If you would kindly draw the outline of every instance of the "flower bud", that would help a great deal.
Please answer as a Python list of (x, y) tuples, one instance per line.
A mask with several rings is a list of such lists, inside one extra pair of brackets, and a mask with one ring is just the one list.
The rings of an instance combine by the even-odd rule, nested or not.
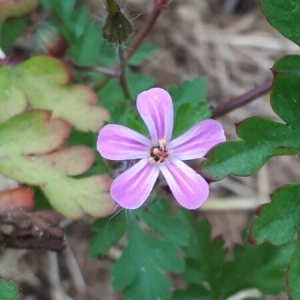
[(103, 37), (111, 43), (121, 43), (127, 40), (129, 35), (132, 33), (132, 25), (128, 19), (126, 17), (121, 11), (119, 7), (115, 2), (114, 0), (107, 0), (107, 7), (106, 7), (108, 14), (106, 18), (105, 23), (102, 29), (103, 35)]

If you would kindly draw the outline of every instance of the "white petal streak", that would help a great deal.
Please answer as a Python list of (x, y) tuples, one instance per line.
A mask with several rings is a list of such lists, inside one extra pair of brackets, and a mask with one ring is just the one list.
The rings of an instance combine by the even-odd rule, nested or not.
[(179, 203), (179, 204), (188, 209), (195, 209), (199, 207), (204, 203), (207, 198), (209, 194), (209, 188), (207, 182), (201, 176), (188, 166), (184, 163), (178, 159), (174, 158), (163, 163), (159, 164), (160, 169), (168, 184), (175, 198)]

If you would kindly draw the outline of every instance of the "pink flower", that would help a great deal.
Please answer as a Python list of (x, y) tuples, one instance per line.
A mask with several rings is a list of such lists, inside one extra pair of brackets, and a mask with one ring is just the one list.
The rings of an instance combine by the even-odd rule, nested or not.
[(135, 165), (121, 174), (113, 181), (110, 191), (112, 197), (122, 208), (135, 209), (141, 206), (149, 196), (161, 171), (165, 178), (174, 196), (180, 205), (188, 209), (195, 209), (202, 205), (209, 195), (209, 187), (205, 179), (182, 161), (203, 158), (209, 150), (226, 139), (221, 124), (214, 120), (205, 120), (192, 127), (182, 135), (171, 141), (173, 126), (173, 104), (169, 93), (160, 88), (153, 88), (140, 94), (137, 99), (137, 109), (148, 129), (151, 139), (147, 138), (140, 134), (124, 126), (110, 124), (105, 126), (100, 130), (97, 143), (97, 149), (104, 158), (112, 160), (130, 160), (141, 159)]

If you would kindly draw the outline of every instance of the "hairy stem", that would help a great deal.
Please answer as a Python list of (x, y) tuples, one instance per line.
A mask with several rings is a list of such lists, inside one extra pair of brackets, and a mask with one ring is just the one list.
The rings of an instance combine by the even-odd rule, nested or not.
[(132, 104), (132, 100), (130, 92), (128, 86), (126, 78), (126, 60), (124, 51), (122, 43), (119, 43), (118, 46), (118, 51), (120, 66), (120, 71), (119, 82), (124, 95), (130, 106)]
[(245, 105), (250, 102), (254, 100), (258, 97), (268, 92), (271, 88), (272, 83), (272, 79), (268, 79), (260, 85), (245, 93), (217, 107), (212, 111), (212, 116), (210, 117), (214, 119), (220, 117), (238, 108)]

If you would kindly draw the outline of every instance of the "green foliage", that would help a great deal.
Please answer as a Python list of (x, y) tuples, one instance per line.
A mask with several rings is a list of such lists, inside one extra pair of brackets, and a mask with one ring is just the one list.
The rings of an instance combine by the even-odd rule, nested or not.
[(299, 45), (300, 45), (300, 34), (299, 30), (294, 29), (298, 27), (300, 15), (300, 5), (299, 1), (295, 1), (277, 0), (276, 1), (270, 0), (260, 0), (260, 4), (262, 11), (267, 19), (271, 25), (275, 28), (283, 35), (292, 41)]
[(90, 229), (94, 234), (93, 238), (89, 242), (89, 256), (93, 258), (107, 253), (109, 249), (119, 241), (121, 237), (125, 234), (126, 228), (127, 222), (126, 224), (126, 219), (125, 212), (121, 211), (112, 216), (102, 219), (98, 219), (91, 224)]
[(3, 300), (21, 300), (21, 297), (19, 288), (17, 284), (12, 281), (4, 280), (5, 279), (0, 279), (0, 299)]
[(211, 294), (212, 293), (202, 286), (195, 284), (191, 284), (193, 285), (189, 285), (187, 289), (180, 290), (176, 290), (173, 295), (172, 300), (214, 300), (214, 299)]
[(267, 244), (263, 244), (258, 246), (254, 246), (246, 244), (241, 248), (236, 248), (234, 252), (234, 259), (224, 264), (219, 286), (225, 297), (232, 295), (246, 288), (256, 288), (266, 295), (275, 295), (285, 291), (285, 275), (287, 266), (295, 247), (294, 243), (291, 243), (277, 248)]
[(158, 52), (159, 48), (153, 43), (149, 41), (146, 41), (142, 43), (133, 54), (129, 60), (128, 63), (130, 66), (139, 66), (146, 60), (150, 59)]
[(175, 138), (186, 131), (194, 125), (195, 125), (201, 121), (210, 118), (210, 110), (205, 100), (206, 98), (207, 80), (203, 77), (198, 77), (191, 81), (185, 81), (178, 87), (171, 87), (169, 90), (174, 104), (175, 116), (174, 126), (173, 133), (173, 138)]
[(288, 270), (287, 279), (288, 292), (291, 299), (295, 300), (299, 300), (300, 298), (300, 279), (299, 275), (300, 265), (300, 244), (299, 233), (298, 231), (298, 236), (297, 245), (291, 260), (290, 263)]
[(108, 193), (110, 183), (110, 179), (104, 176), (95, 176), (79, 179), (72, 178), (69, 176), (79, 175), (88, 170), (94, 161), (94, 155), (90, 148), (82, 146), (60, 148), (64, 144), (71, 129), (70, 124), (61, 119), (51, 119), (51, 112), (42, 110), (32, 111), (17, 115), (0, 125), (0, 173), (17, 181), (31, 185), (39, 186), (52, 204), (57, 210), (69, 217), (78, 218), (85, 212), (101, 216), (105, 216), (111, 213), (115, 204), (111, 199)]
[(17, 38), (22, 35), (23, 32), (26, 24), (25, 18), (16, 18), (18, 19), (14, 19), (6, 21), (2, 26), (0, 24), (0, 47), (4, 50)]
[(162, 272), (182, 272), (184, 268), (184, 261), (179, 255), (180, 251), (177, 245), (165, 239), (159, 239), (151, 236), (144, 231), (137, 222), (133, 212), (128, 212), (127, 216), (129, 235), (129, 241), (119, 260), (115, 263), (111, 270), (113, 280), (112, 285), (115, 290), (125, 289), (124, 293), (125, 299), (139, 300), (142, 299), (148, 300), (157, 299), (169, 299), (171, 296), (172, 283)]
[(68, 85), (70, 77), (65, 65), (58, 60), (44, 56), (36, 56), (13, 68), (0, 67), (0, 103), (0, 122), (18, 113), (25, 111), (28, 101), (33, 108), (40, 108), (52, 110), (54, 117), (61, 117), (73, 124), (78, 130), (87, 131), (91, 130), (97, 132), (109, 117), (106, 111), (99, 107), (92, 105), (99, 101), (97, 97), (92, 90), (85, 86), (81, 85)]
[[(284, 290), (285, 286), (285, 269), (296, 246), (292, 243), (288, 244), (284, 246), (276, 248), (266, 244), (255, 247), (251, 245), (245, 244), (235, 249), (232, 261), (226, 261), (226, 253), (221, 238), (210, 240), (210, 226), (207, 221), (195, 222), (190, 215), (186, 213), (186, 217), (190, 225), (189, 231), (192, 231), (190, 238), (191, 243), (188, 248), (183, 248), (187, 255), (186, 266), (184, 277), (189, 284), (188, 288), (175, 293), (175, 299), (185, 296), (193, 299), (201, 299), (202, 294), (204, 299), (219, 299), (223, 297), (227, 298), (244, 289), (252, 288), (256, 288), (265, 294), (277, 294)], [(204, 289), (203, 283), (209, 284), (209, 290)], [(198, 298), (197, 297), (197, 290), (199, 290)]]
[[(299, 121), (300, 117), (300, 78), (296, 66), (300, 66), (300, 56), (298, 55), (284, 57), (273, 66), (274, 78), (271, 94), (271, 105), (274, 111), (287, 124), (284, 124), (257, 117), (248, 119), (239, 124), (237, 128), (237, 134), (243, 141), (230, 141), (219, 145), (212, 150), (208, 155), (208, 160), (204, 165), (204, 171), (212, 177), (217, 179), (221, 179), (230, 174), (245, 176), (257, 171), (270, 157), (277, 155), (295, 154), (300, 148), (300, 141), (298, 137), (300, 133)], [(277, 151), (283, 148), (287, 151)]]
[(177, 211), (176, 215), (172, 214), (171, 205), (167, 201), (163, 200), (156, 200), (150, 207), (147, 211), (139, 210), (138, 215), (140, 219), (154, 231), (168, 241), (183, 247), (189, 245), (190, 233), (186, 227), (186, 223), (184, 217), (184, 211), (185, 210), (181, 209)]
[(251, 237), (259, 244), (265, 241), (267, 241), (275, 245), (282, 245), (292, 240), (295, 234), (299, 230), (300, 222), (300, 204), (299, 200), (300, 196), (300, 184), (294, 184), (292, 185), (287, 185), (279, 189), (273, 194), (271, 203), (262, 207), (260, 210), (258, 218), (254, 222), (251, 229)]
[[(118, 123), (124, 125), (127, 123), (127, 118), (130, 111), (127, 104), (126, 104), (124, 95), (120, 86), (116, 81), (111, 81), (97, 93), (100, 100), (99, 104), (104, 107), (110, 112), (111, 116), (111, 123)], [(154, 85), (154, 78), (148, 76), (144, 76), (140, 74), (130, 74), (127, 78), (128, 82), (128, 86), (131, 93), (132, 99), (135, 101), (139, 93), (150, 88)], [(134, 106), (134, 111), (136, 114), (136, 109)]]

